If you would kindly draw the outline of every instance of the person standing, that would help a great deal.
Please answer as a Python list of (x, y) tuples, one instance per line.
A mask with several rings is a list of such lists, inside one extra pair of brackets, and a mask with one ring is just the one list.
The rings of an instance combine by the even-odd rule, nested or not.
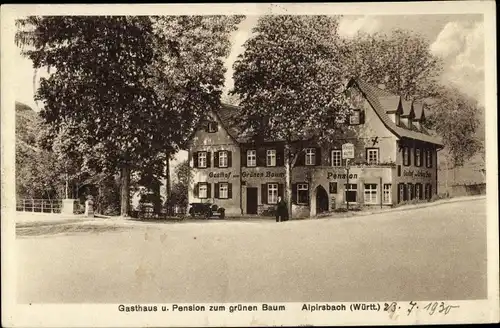
[(282, 196), (278, 196), (278, 199), (276, 211), (276, 222), (280, 222), (285, 221), (288, 219), (288, 211), (287, 206), (285, 202), (281, 197)]

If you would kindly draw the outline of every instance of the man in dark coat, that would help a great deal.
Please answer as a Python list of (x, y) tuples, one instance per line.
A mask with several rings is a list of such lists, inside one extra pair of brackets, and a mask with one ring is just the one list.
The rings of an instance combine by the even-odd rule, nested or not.
[(288, 220), (288, 211), (287, 206), (284, 200), (279, 196), (278, 195), (278, 199), (276, 211), (276, 222), (280, 222)]

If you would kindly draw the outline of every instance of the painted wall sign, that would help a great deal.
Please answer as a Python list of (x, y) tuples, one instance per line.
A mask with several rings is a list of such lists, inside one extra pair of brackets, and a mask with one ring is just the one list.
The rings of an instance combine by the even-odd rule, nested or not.
[[(327, 179), (334, 179), (332, 180), (341, 179), (347, 179), (347, 174), (345, 173), (338, 173), (328, 172), (327, 177)], [(356, 179), (358, 178), (358, 174), (354, 173), (355, 174), (351, 173), (349, 175), (349, 179)]]
[(210, 177), (208, 178), (220, 178), (229, 179), (231, 176), (231, 172), (210, 172), (208, 176)]
[(241, 177), (244, 178), (283, 178), (285, 177), (285, 173), (279, 172), (281, 173), (270, 172), (272, 171), (269, 171), (265, 172), (242, 172)]
[(403, 172), (403, 176), (408, 177), (418, 177), (427, 178), (431, 178), (431, 174), (429, 171), (421, 170), (416, 171), (410, 170), (404, 170)]

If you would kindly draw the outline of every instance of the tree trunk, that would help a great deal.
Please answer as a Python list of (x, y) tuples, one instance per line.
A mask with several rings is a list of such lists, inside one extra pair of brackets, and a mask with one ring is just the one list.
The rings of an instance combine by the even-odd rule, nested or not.
[(292, 218), (292, 176), (291, 172), (292, 164), (290, 153), (291, 152), (290, 145), (286, 144), (285, 147), (284, 155), (285, 167), (285, 199), (287, 205), (288, 213), (288, 217), (290, 221)]
[(167, 150), (166, 155), (166, 168), (165, 172), (166, 176), (166, 199), (167, 203), (170, 199), (171, 195), (171, 186), (170, 167), (170, 151)]
[(120, 190), (121, 204), (121, 216), (123, 217), (127, 217), (129, 216), (129, 212), (130, 188), (130, 167), (126, 166), (124, 166), (121, 170), (121, 174), (120, 178), (121, 182)]

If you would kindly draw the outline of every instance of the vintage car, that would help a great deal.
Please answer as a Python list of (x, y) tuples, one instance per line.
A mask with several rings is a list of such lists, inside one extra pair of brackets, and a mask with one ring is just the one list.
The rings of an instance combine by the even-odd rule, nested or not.
[(193, 218), (198, 217), (207, 218), (205, 219), (214, 218), (219, 218), (223, 219), (225, 216), (225, 210), (223, 207), (219, 207), (215, 204), (207, 203), (189, 203), (189, 209), (188, 214)]

